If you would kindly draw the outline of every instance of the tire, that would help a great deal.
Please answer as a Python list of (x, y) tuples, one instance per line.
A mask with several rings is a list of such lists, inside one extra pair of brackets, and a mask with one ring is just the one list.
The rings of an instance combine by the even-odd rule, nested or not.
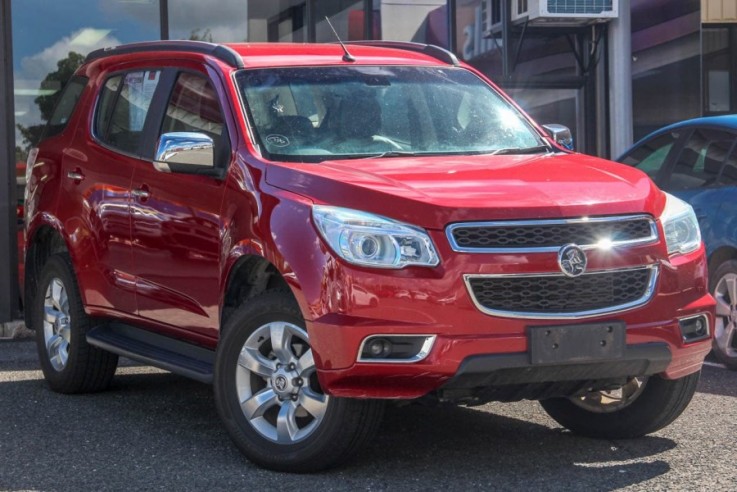
[(542, 408), (557, 422), (574, 433), (594, 438), (623, 439), (640, 437), (662, 429), (674, 421), (688, 405), (696, 389), (700, 374), (698, 372), (676, 380), (668, 380), (655, 376), (631, 379), (622, 389), (620, 399), (616, 398), (617, 392), (594, 392), (582, 397), (556, 398), (541, 401)]
[(722, 263), (710, 277), (710, 291), (717, 301), (716, 314), (716, 320), (714, 330), (713, 353), (716, 358), (729, 369), (737, 371), (737, 260), (730, 260)]
[(37, 346), (41, 367), (45, 378), (51, 389), (56, 392), (70, 394), (102, 391), (108, 387), (114, 375), (117, 366), (118, 356), (89, 345), (86, 340), (86, 333), (91, 328), (89, 319), (84, 310), (70, 258), (67, 254), (57, 254), (49, 258), (40, 275), (37, 294), (34, 298), (31, 314), (36, 335)]
[[(342, 463), (359, 450), (375, 435), (383, 414), (383, 402), (372, 400), (345, 399), (325, 395), (319, 385), (304, 321), (297, 305), (288, 291), (271, 290), (251, 299), (234, 312), (224, 328), (217, 351), (214, 376), (214, 391), (218, 411), (233, 441), (250, 461), (267, 469), (299, 473), (316, 472)], [(274, 345), (275, 340), (283, 341)]]

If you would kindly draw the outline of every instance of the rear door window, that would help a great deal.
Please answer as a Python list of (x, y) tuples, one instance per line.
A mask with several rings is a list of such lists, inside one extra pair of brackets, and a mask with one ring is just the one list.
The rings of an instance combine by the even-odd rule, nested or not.
[(735, 141), (735, 135), (723, 131), (700, 128), (696, 128), (684, 145), (673, 168), (668, 184), (668, 189), (676, 191), (693, 189), (717, 185), (722, 166)]
[(103, 143), (112, 148), (128, 154), (138, 155), (143, 137), (143, 130), (154, 93), (159, 83), (161, 71), (137, 71), (111, 77), (106, 82), (99, 97), (95, 124), (97, 138)]
[(718, 184), (723, 185), (733, 186), (737, 185), (737, 147), (736, 145), (722, 167), (721, 173), (718, 180)]
[(75, 108), (87, 83), (88, 79), (84, 77), (75, 76), (69, 81), (62, 94), (57, 104), (46, 128), (44, 134), (44, 138), (48, 138), (56, 135), (62, 132), (66, 127), (73, 114)]

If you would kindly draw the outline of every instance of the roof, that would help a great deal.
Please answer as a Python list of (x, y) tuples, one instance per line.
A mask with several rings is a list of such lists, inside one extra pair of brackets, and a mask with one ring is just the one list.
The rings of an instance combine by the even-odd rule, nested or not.
[(728, 115), (712, 116), (696, 118), (682, 121), (672, 124), (657, 131), (666, 131), (689, 126), (712, 126), (733, 129), (737, 129), (737, 114), (730, 114)]
[(362, 41), (345, 43), (354, 61), (344, 61), (344, 51), (339, 43), (322, 44), (304, 43), (246, 43), (218, 44), (195, 41), (151, 41), (153, 42), (134, 43), (94, 51), (87, 56), (87, 62), (110, 56), (141, 53), (190, 52), (212, 56), (236, 68), (252, 67), (303, 66), (344, 64), (359, 65), (394, 64), (435, 65), (441, 64), (459, 65), (458, 59), (451, 52), (436, 46), (417, 43), (385, 41)]
[(344, 62), (342, 58), (344, 54), (342, 47), (338, 43), (322, 44), (306, 43), (302, 44), (294, 43), (253, 43), (231, 44), (226, 45), (242, 56), (246, 67), (288, 66), (338, 64), (343, 63), (363, 65), (368, 64), (406, 64), (437, 65), (439, 61), (445, 64), (457, 65), (458, 61), (451, 53), (437, 47), (417, 43), (367, 42), (363, 44), (350, 42), (345, 44), (346, 48), (355, 59), (355, 62)]
[(615, 160), (619, 161), (633, 149), (655, 136), (682, 128), (691, 127), (713, 127), (733, 130), (737, 130), (737, 114), (730, 114), (728, 115), (712, 116), (695, 118), (681, 121), (674, 123), (654, 131), (637, 141), (626, 150), (619, 156)]

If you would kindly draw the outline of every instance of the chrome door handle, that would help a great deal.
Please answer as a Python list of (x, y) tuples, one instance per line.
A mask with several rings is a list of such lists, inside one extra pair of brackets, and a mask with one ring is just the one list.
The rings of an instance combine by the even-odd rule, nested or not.
[(67, 178), (71, 179), (75, 181), (81, 181), (86, 177), (81, 172), (75, 171), (69, 171), (67, 174)]
[(150, 194), (147, 190), (143, 189), (134, 189), (136, 190), (132, 190), (131, 195), (136, 198), (141, 199), (145, 199), (149, 198)]

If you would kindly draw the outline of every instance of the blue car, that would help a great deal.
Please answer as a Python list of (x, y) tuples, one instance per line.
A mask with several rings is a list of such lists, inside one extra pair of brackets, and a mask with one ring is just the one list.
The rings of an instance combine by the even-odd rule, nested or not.
[(655, 131), (635, 144), (616, 160), (622, 163), (636, 167), (648, 174), (659, 187), (691, 204), (698, 218), (709, 261), (710, 289), (717, 301), (717, 316), (713, 351), (717, 359), (730, 369), (737, 370), (737, 136), (737, 115), (698, 118), (677, 123)]

